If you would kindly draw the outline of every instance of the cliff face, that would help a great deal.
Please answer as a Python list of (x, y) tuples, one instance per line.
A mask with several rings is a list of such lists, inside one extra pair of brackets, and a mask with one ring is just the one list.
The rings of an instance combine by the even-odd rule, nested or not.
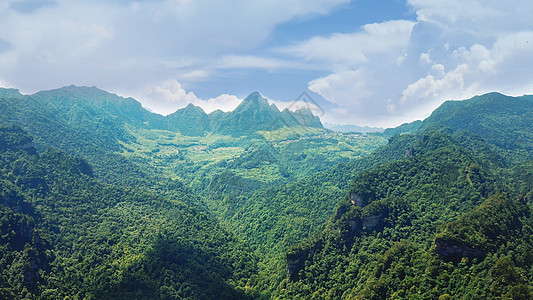
[(481, 247), (471, 247), (462, 243), (450, 240), (446, 240), (437, 238), (435, 241), (435, 252), (441, 256), (448, 258), (459, 258), (463, 257), (474, 258), (480, 257), (483, 255), (483, 251)]
[(352, 204), (352, 205), (362, 207), (363, 205), (363, 198), (355, 193), (351, 192), (353, 193), (350, 193), (350, 200)]
[(312, 249), (307, 249), (297, 248), (290, 251), (286, 254), (286, 258), (287, 274), (290, 280), (295, 281), (299, 279), (298, 274), (305, 266), (305, 263), (308, 259), (310, 254), (311, 254), (315, 251)]

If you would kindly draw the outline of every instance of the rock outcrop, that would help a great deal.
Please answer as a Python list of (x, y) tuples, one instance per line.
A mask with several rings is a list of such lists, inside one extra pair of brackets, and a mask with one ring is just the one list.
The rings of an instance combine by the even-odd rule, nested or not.
[(311, 253), (313, 252), (312, 249), (305, 249), (297, 248), (291, 250), (287, 252), (286, 257), (287, 274), (290, 280), (294, 281), (298, 280), (298, 275), (300, 271), (305, 267), (305, 263)]
[(474, 258), (483, 256), (483, 251), (481, 247), (471, 247), (465, 244), (458, 241), (448, 240), (437, 238), (435, 240), (435, 252), (441, 256), (447, 258), (459, 258), (463, 257)]

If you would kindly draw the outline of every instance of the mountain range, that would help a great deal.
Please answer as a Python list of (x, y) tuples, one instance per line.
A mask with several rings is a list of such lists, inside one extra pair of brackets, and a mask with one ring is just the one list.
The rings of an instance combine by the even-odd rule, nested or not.
[(255, 91), (231, 112), (215, 111), (209, 114), (192, 104), (165, 117), (150, 112), (133, 98), (123, 98), (95, 88), (72, 86), (23, 96), (15, 89), (0, 89), (0, 298), (195, 299), (421, 299), (530, 299), (533, 294), (533, 216), (533, 96), (511, 97), (494, 92), (466, 100), (445, 102), (426, 119), (376, 133), (340, 133), (325, 129), (309, 109), (281, 111)]
[(177, 131), (184, 135), (204, 135), (211, 132), (216, 133), (229, 133), (235, 137), (251, 134), (259, 130), (273, 130), (288, 126), (299, 126), (323, 128), (319, 118), (313, 115), (308, 108), (302, 108), (294, 112), (287, 109), (280, 111), (275, 105), (270, 103), (257, 92), (251, 94), (243, 100), (239, 106), (230, 112), (217, 111), (207, 114), (199, 107), (191, 104), (167, 116), (162, 116), (148, 111), (137, 101), (131, 98), (125, 98), (106, 92), (95, 87), (82, 87), (70, 86), (59, 89), (41, 92), (30, 95), (23, 95), (14, 89), (0, 89), (0, 95), (6, 101), (10, 100), (14, 101), (19, 105), (5, 106), (4, 113), (13, 116), (9, 120), (14, 122), (18, 121), (17, 117), (37, 118), (37, 114), (51, 113), (57, 122), (62, 122), (72, 127), (76, 123), (93, 123), (100, 118), (109, 124), (118, 123), (151, 128)]

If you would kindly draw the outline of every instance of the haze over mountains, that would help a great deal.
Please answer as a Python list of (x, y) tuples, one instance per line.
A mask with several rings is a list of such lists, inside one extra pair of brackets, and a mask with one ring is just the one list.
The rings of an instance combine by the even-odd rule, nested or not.
[(72, 86), (25, 96), (12, 89), (0, 89), (0, 298), (26, 298), (175, 299), (432, 299), (440, 298), (497, 299), (530, 299), (533, 294), (533, 216), (533, 96), (509, 97), (495, 92), (467, 100), (445, 102), (426, 119), (376, 133), (341, 133), (327, 130), (310, 110), (281, 111), (255, 91), (231, 112), (215, 111), (209, 114), (192, 104), (167, 116), (151, 113), (132, 98), (123, 98), (95, 88)]
[[(287, 126), (301, 126), (323, 128), (319, 118), (313, 115), (308, 108), (301, 108), (293, 112), (288, 109), (281, 111), (273, 104), (271, 104), (257, 92), (251, 94), (243, 100), (239, 106), (230, 112), (214, 111), (208, 115), (199, 107), (191, 104), (167, 116), (162, 116), (143, 109), (140, 103), (131, 98), (123, 98), (98, 89), (94, 87), (82, 87), (70, 86), (59, 89), (41, 92), (32, 95), (24, 96), (15, 89), (1, 89), (0, 96), (7, 98), (23, 98), (38, 102), (46, 106), (55, 106), (61, 109), (67, 109), (73, 111), (80, 109), (86, 114), (99, 114), (93, 108), (104, 109), (104, 112), (112, 114), (123, 122), (130, 123), (141, 122), (148, 126), (159, 129), (169, 129), (178, 131), (185, 135), (204, 135), (210, 132), (217, 133), (228, 133), (234, 136), (247, 135), (259, 130), (275, 130)], [(66, 98), (70, 102), (63, 102)], [(56, 100), (64, 100), (51, 103)], [(24, 110), (21, 106), (18, 110)], [(65, 113), (60, 110), (60, 114)]]

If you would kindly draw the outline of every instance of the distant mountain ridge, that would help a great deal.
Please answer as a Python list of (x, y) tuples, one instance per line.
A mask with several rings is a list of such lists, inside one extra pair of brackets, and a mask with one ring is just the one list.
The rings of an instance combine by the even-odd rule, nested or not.
[[(200, 136), (211, 132), (237, 136), (249, 135), (261, 130), (273, 130), (285, 127), (301, 126), (308, 127), (323, 128), (319, 118), (313, 115), (309, 109), (300, 109), (294, 112), (287, 109), (280, 111), (274, 104), (270, 104), (259, 92), (255, 92), (246, 97), (237, 108), (230, 112), (223, 112), (219, 110), (206, 114), (201, 107), (190, 104), (169, 115), (164, 116), (148, 111), (136, 100), (132, 98), (124, 98), (94, 87), (79, 87), (71, 85), (63, 88), (38, 92), (31, 95), (22, 95), (18, 90), (0, 88), (0, 98), (9, 99), (26, 99), (18, 110), (22, 111), (32, 106), (32, 110), (43, 110), (38, 106), (44, 106), (60, 121), (72, 122), (87, 118), (110, 119), (115, 122), (151, 128), (177, 131), (184, 135), (193, 136)], [(29, 111), (30, 115), (38, 112)]]
[(467, 131), (482, 138), (489, 144), (502, 151), (514, 152), (515, 160), (522, 156), (531, 158), (533, 139), (533, 95), (526, 95), (518, 97), (507, 96), (496, 92), (492, 92), (465, 100), (450, 100), (445, 102), (434, 111), (429, 117), (422, 121), (417, 121), (403, 124), (395, 128), (386, 129), (383, 135), (391, 137), (397, 134), (421, 132), (431, 130), (448, 130), (452, 132)]
[[(24, 96), (14, 89), (0, 89), (0, 213), (0, 245), (0, 257), (0, 283), (17, 283), (13, 291), (23, 291), (22, 283), (34, 289), (36, 296), (55, 298), (77, 292), (77, 298), (143, 298), (299, 299), (326, 297), (334, 299), (434, 299), (467, 298), (530, 299), (532, 288), (532, 265), (533, 137), (533, 96), (509, 97), (494, 92), (463, 101), (447, 101), (425, 120), (405, 124), (381, 134), (342, 134), (310, 127), (301, 135), (295, 126), (323, 127), (309, 109), (281, 111), (258, 93), (251, 93), (234, 111), (205, 113), (200, 107), (191, 104), (166, 117), (150, 112), (133, 98), (124, 98), (95, 88), (71, 86)], [(2, 287), (0, 298), (15, 299), (15, 294)], [(35, 288), (39, 273), (42, 278), (42, 291)], [(42, 214), (32, 222), (32, 209)], [(31, 232), (45, 233), (41, 238), (32, 238)], [(41, 258), (49, 247), (52, 255)]]
[(386, 129), (383, 128), (366, 126), (361, 126), (350, 124), (343, 124), (327, 123), (323, 123), (324, 127), (331, 130), (341, 132), (356, 132), (365, 133), (382, 132)]
[(261, 96), (259, 92), (254, 92), (244, 99), (234, 110), (223, 115), (213, 129), (214, 132), (232, 135), (248, 135), (254, 132), (262, 130), (274, 130), (285, 127), (303, 126), (305, 127), (324, 128), (321, 123), (319, 117), (313, 115), (309, 109), (304, 108), (293, 112), (287, 109), (280, 111), (275, 104), (269, 104), (267, 99)]
[(507, 96), (496, 92), (486, 94), (474, 97), (466, 101), (447, 101), (438, 108), (426, 119), (420, 125), (419, 130), (428, 130), (447, 127), (454, 131), (463, 130), (467, 130), (486, 139), (492, 144), (500, 148), (508, 150), (513, 149), (522, 149), (531, 153), (533, 149), (529, 146), (533, 144), (533, 96), (524, 95), (526, 96), (517, 97)]

